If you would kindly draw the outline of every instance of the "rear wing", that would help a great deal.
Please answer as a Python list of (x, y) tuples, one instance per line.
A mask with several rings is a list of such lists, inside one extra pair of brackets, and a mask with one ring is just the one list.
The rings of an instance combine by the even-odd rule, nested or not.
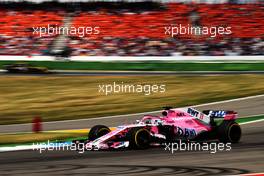
[(237, 117), (237, 112), (233, 111), (221, 110), (205, 110), (201, 112), (193, 108), (189, 107), (187, 108), (185, 108), (185, 112), (199, 120), (205, 122), (203, 123), (210, 124), (210, 123), (215, 121), (213, 120), (217, 118), (224, 120), (235, 120)]
[(202, 112), (211, 118), (218, 118), (226, 120), (235, 120), (237, 117), (237, 112), (229, 110), (205, 110)]

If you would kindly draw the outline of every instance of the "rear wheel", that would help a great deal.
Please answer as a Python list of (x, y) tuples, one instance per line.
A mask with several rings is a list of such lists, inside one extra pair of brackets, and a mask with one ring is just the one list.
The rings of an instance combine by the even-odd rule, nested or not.
[(147, 129), (143, 128), (134, 128), (129, 131), (129, 147), (133, 149), (144, 149), (149, 148), (150, 142), (151, 137), (149, 131)]
[(88, 140), (94, 140), (110, 132), (111, 131), (107, 126), (101, 125), (97, 125), (93, 127), (92, 127), (89, 133), (88, 134)]
[(217, 133), (219, 141), (222, 142), (226, 143), (228, 142), (235, 143), (239, 142), (239, 141), (241, 137), (242, 132), (239, 124), (233, 121), (223, 121), (218, 128), (218, 133)]

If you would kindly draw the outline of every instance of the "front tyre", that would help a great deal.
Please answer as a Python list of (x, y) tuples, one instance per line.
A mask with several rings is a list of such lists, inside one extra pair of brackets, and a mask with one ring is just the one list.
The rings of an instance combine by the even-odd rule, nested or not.
[(241, 128), (239, 124), (233, 121), (223, 121), (218, 128), (218, 132), (217, 133), (219, 141), (222, 142), (226, 143), (229, 142), (234, 143), (238, 143), (241, 137), (242, 132)]
[(128, 136), (129, 138), (129, 147), (133, 149), (145, 149), (149, 148), (150, 144), (150, 142), (151, 138), (150, 133), (147, 129), (143, 128), (132, 128), (129, 132)]
[(91, 141), (96, 139), (110, 132), (111, 131), (107, 126), (101, 125), (97, 125), (93, 127), (92, 127), (88, 134), (88, 140), (90, 140)]

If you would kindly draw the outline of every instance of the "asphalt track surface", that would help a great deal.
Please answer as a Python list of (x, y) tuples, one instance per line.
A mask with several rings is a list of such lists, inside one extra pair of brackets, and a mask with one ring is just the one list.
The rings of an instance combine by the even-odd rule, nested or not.
[[(242, 125), (242, 129), (243, 135), (240, 143), (232, 145), (231, 151), (219, 151), (213, 154), (208, 151), (177, 151), (173, 153), (161, 147), (153, 148), (146, 150), (139, 150), (135, 151), (131, 150), (121, 151), (87, 151), (82, 154), (72, 151), (47, 151), (41, 154), (37, 151), (24, 151), (0, 153), (0, 175), (42, 175), (83, 175), (100, 176), (104, 175), (109, 176), (129, 176), (133, 175), (140, 176), (180, 175), (232, 175), (256, 172), (264, 172), (264, 137), (264, 121), (260, 122)], [(262, 114), (264, 110), (264, 96), (260, 97), (211, 105), (198, 108), (215, 108), (220, 109), (225, 108), (237, 110), (243, 116)], [(122, 121), (122, 117), (117, 118), (103, 119), (97, 121), (96, 123), (107, 122), (112, 122), (112, 124)], [(92, 126), (91, 121), (81, 121), (79, 124), (88, 123)], [(129, 117), (132, 119), (135, 117)]]
[(232, 175), (264, 171), (264, 140), (263, 136), (264, 132), (263, 128), (264, 122), (248, 124), (242, 126), (243, 136), (240, 143), (232, 145), (231, 151), (219, 151), (213, 154), (207, 151), (177, 151), (172, 154), (169, 150), (165, 151), (163, 147), (135, 151), (131, 150), (125, 151), (87, 151), (82, 154), (80, 154), (75, 151), (47, 151), (41, 154), (36, 151), (25, 151), (0, 153), (0, 175), (6, 176), (9, 175), (20, 175), (24, 174), (29, 176), (32, 175), (69, 175), (114, 176), (129, 176), (133, 175), (140, 176), (178, 175)]

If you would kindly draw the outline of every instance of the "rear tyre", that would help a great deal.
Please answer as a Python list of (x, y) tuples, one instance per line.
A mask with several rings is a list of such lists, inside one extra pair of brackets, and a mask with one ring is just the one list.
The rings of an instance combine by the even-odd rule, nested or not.
[(233, 121), (223, 121), (218, 128), (218, 132), (217, 133), (219, 141), (222, 142), (226, 143), (229, 142), (234, 143), (238, 143), (241, 137), (242, 131), (239, 124)]
[(107, 126), (101, 125), (97, 125), (93, 127), (92, 127), (89, 133), (88, 134), (88, 140), (94, 140), (110, 132), (111, 131)]
[(145, 149), (149, 148), (150, 144), (150, 142), (151, 138), (150, 133), (147, 129), (143, 128), (132, 128), (129, 132), (128, 136), (129, 138), (129, 147), (133, 149)]

